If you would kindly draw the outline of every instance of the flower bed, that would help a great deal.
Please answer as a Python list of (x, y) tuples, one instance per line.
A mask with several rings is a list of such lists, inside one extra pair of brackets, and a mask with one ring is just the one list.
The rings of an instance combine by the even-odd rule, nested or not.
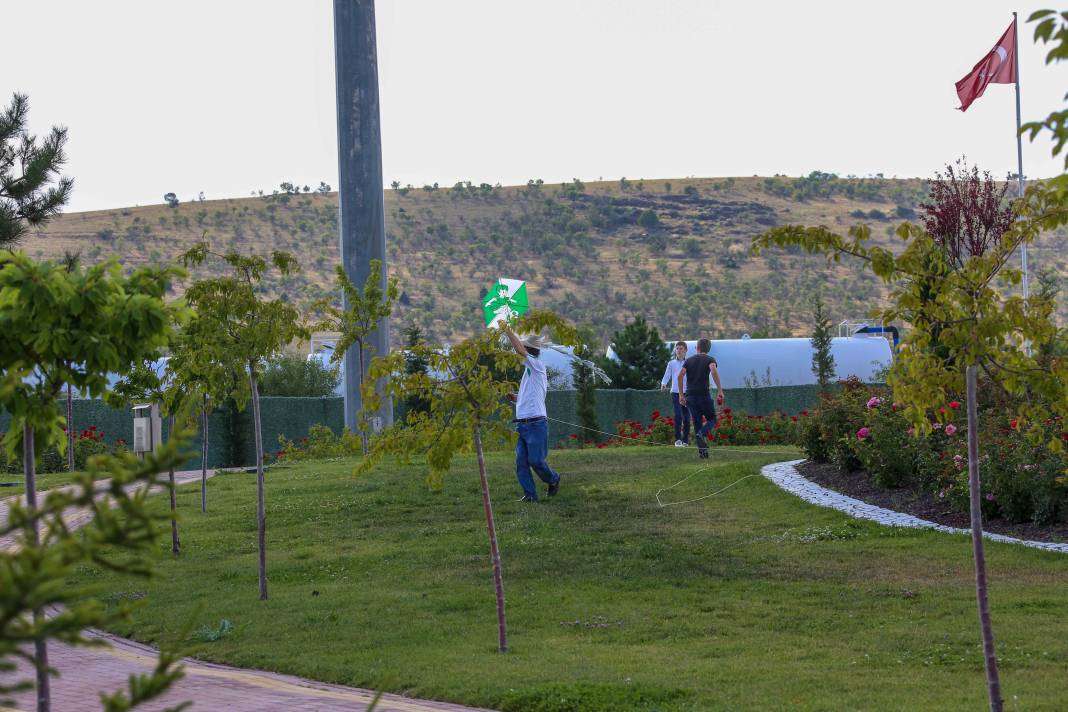
[[(106, 443), (104, 433), (94, 425), (75, 434), (74, 443), (74, 456), (75, 470), (85, 470), (89, 456), (108, 453), (114, 454), (128, 450), (126, 441), (119, 437), (110, 446)], [(58, 448), (53, 446), (35, 459), (36, 473), (45, 474), (68, 470), (66, 455), (59, 452)], [(23, 472), (23, 465), (21, 457), (9, 458), (4, 448), (0, 448), (0, 473), (19, 474)], [(4, 434), (0, 432), (0, 440)]]
[[(802, 445), (811, 461), (819, 463), (831, 462), (843, 471), (865, 470), (875, 484), (890, 488), (911, 487), (927, 490), (959, 511), (969, 510), (967, 429), (961, 400), (951, 400), (930, 414), (931, 431), (918, 436), (885, 388), (869, 386), (847, 379), (838, 395), (823, 395), (815, 413), (803, 426)], [(1017, 428), (1016, 421), (1006, 414), (1014, 410), (991, 394), (979, 401), (980, 474), (984, 517), (1045, 524), (1061, 521), (1068, 515), (1068, 458), (1030, 441)], [(1044, 424), (1046, 431), (1066, 437), (1058, 418)]]
[[(778, 412), (763, 416), (753, 416), (725, 407), (708, 439), (709, 443), (716, 446), (739, 445), (800, 445), (802, 430), (809, 413), (806, 409), (797, 415), (789, 416)], [(558, 443), (558, 447), (569, 448), (595, 447), (600, 448), (642, 445), (673, 445), (675, 419), (654, 410), (647, 424), (633, 419), (617, 422), (615, 436), (604, 441), (597, 441), (574, 434)]]

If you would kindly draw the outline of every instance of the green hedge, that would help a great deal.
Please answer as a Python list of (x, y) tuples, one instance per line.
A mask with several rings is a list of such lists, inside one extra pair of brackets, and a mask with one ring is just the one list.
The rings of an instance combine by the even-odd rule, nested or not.
[[(271, 455), (277, 450), (279, 434), (297, 442), (307, 435), (312, 425), (322, 424), (339, 434), (343, 428), (343, 402), (342, 398), (263, 397), (261, 407), (264, 449)], [(237, 411), (231, 407), (223, 407), (212, 413), (209, 423), (209, 466), (248, 466), (255, 462), (251, 408)], [(670, 393), (658, 391), (629, 390), (601, 390), (597, 392), (597, 413), (601, 431), (615, 434), (617, 421), (625, 420), (649, 421), (654, 409), (668, 416), (672, 413)], [(727, 389), (728, 404), (735, 410), (754, 415), (764, 415), (779, 410), (792, 415), (816, 403), (816, 386), (779, 386), (754, 389)], [(97, 400), (75, 399), (74, 404), (74, 426), (79, 432), (94, 424), (104, 434), (106, 443), (112, 446), (117, 438), (132, 442), (132, 410), (114, 409)], [(580, 429), (557, 421), (578, 424), (575, 391), (549, 391), (546, 405), (550, 416), (550, 444), (554, 445)], [(192, 444), (195, 455), (185, 464), (188, 469), (199, 469), (200, 433)], [(0, 432), (6, 431), (10, 422), (10, 415), (0, 412)], [(65, 400), (56, 405), (65, 413)], [(404, 415), (399, 408), (398, 417)]]

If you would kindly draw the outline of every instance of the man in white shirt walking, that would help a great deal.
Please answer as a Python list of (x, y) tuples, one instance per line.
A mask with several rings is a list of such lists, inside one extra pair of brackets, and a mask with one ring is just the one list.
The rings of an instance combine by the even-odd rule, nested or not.
[(548, 486), (547, 496), (555, 496), (559, 489), (560, 475), (551, 469), (546, 460), (548, 452), (548, 437), (547, 414), (545, 403), (548, 385), (546, 368), (539, 358), (543, 343), (539, 335), (520, 338), (508, 327), (507, 323), (502, 322), (501, 327), (517, 353), (524, 358), (524, 370), (516, 400), (515, 420), (518, 437), (516, 448), (516, 466), (517, 478), (523, 490), (522, 502), (537, 502), (538, 495), (532, 475), (532, 469)]
[[(669, 388), (674, 412), (674, 423), (675, 447), (687, 447), (689, 443), (690, 421), (690, 413), (688, 408), (680, 404), (679, 373), (683, 370), (683, 366), (688, 350), (687, 344), (683, 341), (678, 341), (675, 345), (675, 357), (668, 362), (661, 384), (661, 391)], [(685, 377), (683, 377), (683, 389), (685, 389)]]

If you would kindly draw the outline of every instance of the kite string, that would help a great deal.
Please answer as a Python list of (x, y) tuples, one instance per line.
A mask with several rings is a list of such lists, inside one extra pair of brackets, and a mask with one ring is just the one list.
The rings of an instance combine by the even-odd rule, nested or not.
[[(661, 508), (700, 501), (717, 495), (747, 479), (754, 477), (759, 473), (744, 476), (722, 488), (714, 492), (689, 500), (670, 502), (663, 502), (660, 497), (662, 493), (677, 487), (702, 472), (712, 469), (713, 465), (706, 465), (696, 470), (678, 482), (667, 487), (659, 489), (655, 495), (657, 503)], [(580, 428), (587, 431), (613, 436), (614, 434), (561, 420), (546, 417), (551, 421)], [(754, 454), (771, 454), (778, 455), (783, 453), (777, 451), (765, 451), (747, 450), (743, 451), (731, 450), (719, 450), (723, 453)], [(649, 443), (655, 446), (669, 447), (666, 443), (658, 442), (642, 438), (626, 438), (626, 440), (635, 440)]]

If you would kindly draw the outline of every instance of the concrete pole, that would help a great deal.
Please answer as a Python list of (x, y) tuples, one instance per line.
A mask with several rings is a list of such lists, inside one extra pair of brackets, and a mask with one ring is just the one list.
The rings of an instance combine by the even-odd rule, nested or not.
[[(388, 269), (385, 246), (383, 179), (374, 0), (334, 0), (335, 62), (337, 97), (339, 169), (340, 251), (342, 264), (351, 281), (361, 290), (368, 278), (370, 259), (380, 259), (383, 265), (382, 282), (385, 289)], [(355, 430), (357, 414), (361, 408), (359, 355), (354, 347), (345, 355), (343, 373), (345, 426)], [(389, 324), (385, 318), (368, 341), (376, 355), (385, 355), (389, 349)], [(392, 403), (387, 398), (380, 415), (382, 426), (392, 423)], [(372, 355), (365, 348), (364, 361), (369, 364)]]

